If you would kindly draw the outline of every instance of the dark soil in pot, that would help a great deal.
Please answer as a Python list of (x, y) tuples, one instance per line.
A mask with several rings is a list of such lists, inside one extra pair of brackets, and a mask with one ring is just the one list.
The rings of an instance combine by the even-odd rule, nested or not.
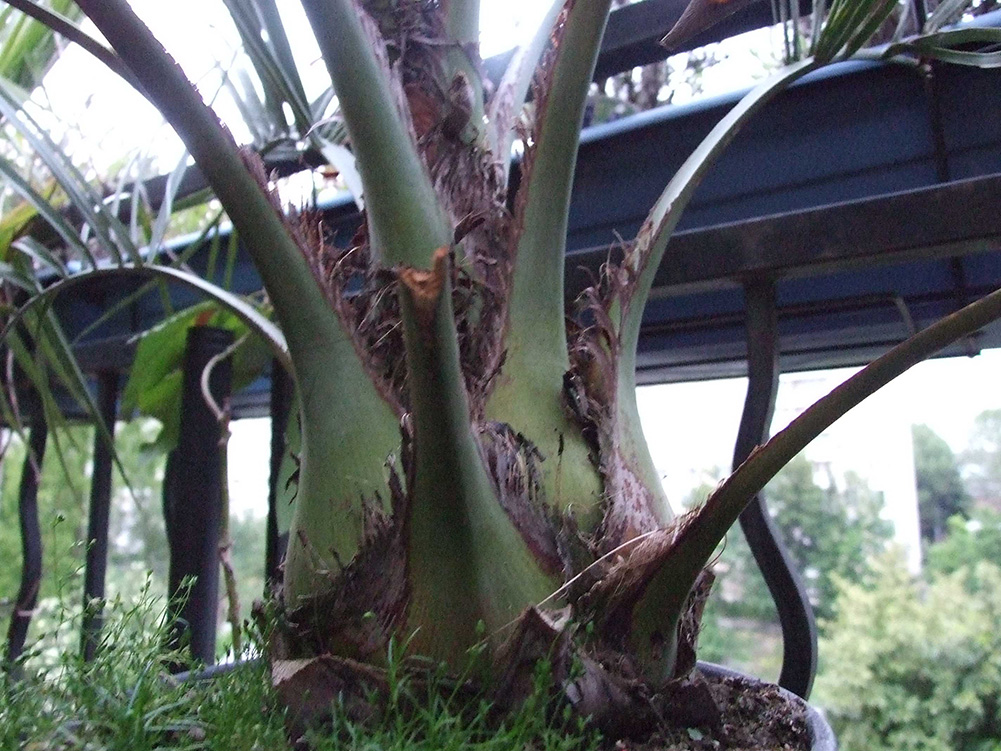
[(779, 687), (713, 664), (699, 663), (699, 669), (709, 694), (706, 699), (715, 705), (707, 714), (706, 720), (696, 726), (678, 726), (666, 731), (662, 730), (642, 742), (619, 741), (609, 747), (637, 751), (836, 751), (837, 743), (829, 726), (821, 715), (798, 697)]

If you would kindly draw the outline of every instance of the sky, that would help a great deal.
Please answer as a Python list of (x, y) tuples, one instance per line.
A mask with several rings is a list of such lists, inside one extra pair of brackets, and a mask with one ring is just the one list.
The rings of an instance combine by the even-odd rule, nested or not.
[[(183, 146), (155, 109), (120, 79), (80, 48), (70, 45), (55, 64), (34, 99), (60, 114), (58, 121), (41, 111), (33, 113), (63, 141), (79, 160), (93, 162), (101, 173), (120, 161), (123, 153), (139, 150), (153, 159), (152, 171), (169, 172), (183, 155)], [(228, 94), (222, 90), (220, 68), (232, 66), (238, 49), (238, 36), (221, 0), (131, 0), (131, 5), (152, 30), (241, 141), (249, 141), (249, 134)], [(779, 42), (777, 31), (762, 29), (714, 46), (721, 52), (722, 62), (703, 73), (704, 95), (713, 95), (750, 85), (768, 70), (768, 57), (759, 51)], [(481, 10), (481, 56), (487, 58), (530, 40), (547, 7), (543, 0), (484, 0)], [(330, 83), (298, 0), (277, 0), (308, 97), (315, 97)], [(91, 35), (100, 36), (89, 20), (82, 25)], [(689, 94), (679, 90), (674, 100), (681, 104)]]
[[(100, 166), (105, 167), (126, 150), (141, 147), (160, 157), (170, 170), (183, 153), (181, 144), (154, 109), (135, 92), (80, 48), (69, 46), (45, 79), (44, 88), (53, 109), (68, 117), (67, 138), (81, 149), (93, 155)], [(132, 6), (209, 100), (220, 87), (219, 65), (231, 65), (239, 43), (234, 26), (221, 0), (131, 0)], [(489, 57), (529, 39), (545, 11), (545, 3), (538, 0), (486, 0), (480, 16), (483, 31), (482, 54)], [(308, 96), (315, 97), (330, 83), (298, 0), (277, 0), (290, 37), (290, 43)], [(224, 93), (215, 100), (221, 117), (232, 128), (238, 140), (247, 140), (247, 131), (241, 128), (238, 114)], [(87, 20), (83, 27), (94, 35), (99, 35)]]

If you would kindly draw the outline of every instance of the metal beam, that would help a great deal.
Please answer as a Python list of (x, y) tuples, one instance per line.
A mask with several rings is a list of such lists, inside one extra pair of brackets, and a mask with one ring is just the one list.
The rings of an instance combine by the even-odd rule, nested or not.
[[(813, 276), (827, 284), (832, 274), (867, 272), (884, 263), (901, 283), (928, 272), (928, 267), (904, 266), (914, 260), (977, 258), (977, 273), (967, 272), (967, 297), (991, 292), (1001, 281), (982, 277), (1001, 250), (1001, 173), (924, 188), (681, 232), (673, 237), (657, 276), (654, 298), (677, 300), (678, 313), (649, 312), (642, 331), (639, 379), (641, 383), (743, 375), (742, 303), (736, 297), (730, 307), (716, 302), (706, 305), (706, 295), (720, 295), (739, 288), (742, 280), (762, 273), (784, 281)], [(811, 336), (786, 334), (780, 343), (784, 369), (793, 370), (861, 364), (901, 340), (909, 329), (902, 325), (870, 331), (870, 341), (862, 341), (869, 329), (854, 323), (840, 334), (834, 317), (895, 316), (901, 298), (908, 306), (929, 311), (918, 323), (927, 324), (932, 313), (947, 314), (955, 289), (928, 289), (921, 292), (849, 293), (845, 285), (842, 297), (783, 303), (779, 308), (781, 322), (816, 322)], [(77, 345), (86, 372), (129, 367), (134, 348), (130, 335), (118, 335)], [(569, 253), (566, 262), (567, 302), (572, 302), (610, 256), (607, 247)], [(235, 415), (268, 413), (267, 385), (249, 396), (241, 395), (234, 402)], [(825, 336), (841, 356), (836, 362), (827, 356), (819, 338)], [(660, 339), (673, 342), (662, 346), (651, 344)], [(691, 345), (676, 341), (682, 335)]]
[[(655, 288), (660, 294), (692, 292), (738, 286), (743, 278), (761, 274), (774, 276), (807, 275), (878, 262), (897, 262), (913, 258), (948, 257), (1001, 248), (1001, 173), (912, 190), (675, 233), (655, 278)], [(603, 247), (567, 254), (567, 298), (575, 298), (609, 257), (609, 248)]]

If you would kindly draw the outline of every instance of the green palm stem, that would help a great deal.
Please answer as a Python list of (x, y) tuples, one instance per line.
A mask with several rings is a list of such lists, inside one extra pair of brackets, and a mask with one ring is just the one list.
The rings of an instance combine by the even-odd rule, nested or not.
[(374, 22), (355, 0), (303, 0), (303, 4), (335, 89), (364, 186), (370, 242), (379, 260), (387, 264), (398, 264), (429, 270), (434, 250), (451, 243), (452, 228), (439, 202), (417, 148), (414, 132), (398, 81), (393, 80), (385, 55), (384, 44)]
[(593, 528), (600, 519), (601, 480), (590, 458), (590, 448), (564, 407), (564, 376), (570, 368), (564, 308), (564, 262), (570, 197), (584, 109), (608, 15), (611, 0), (577, 0), (563, 24), (548, 80), (541, 84), (532, 152), (526, 155), (526, 173), (517, 200), (513, 268), (505, 337), (506, 361), (486, 408), (487, 417), (514, 425), (537, 446), (545, 459), (542, 467), (545, 496), (551, 505), (561, 510), (574, 508), (586, 526)]
[[(636, 355), (643, 309), (670, 237), (699, 184), (744, 124), (771, 99), (820, 64), (810, 60), (792, 65), (751, 91), (717, 125), (676, 173), (654, 206), (623, 261), (624, 270), (635, 280), (623, 295), (613, 300), (610, 318), (617, 326), (616, 418), (613, 422), (617, 444), (646, 483), (655, 481), (659, 484), (640, 423), (635, 393)], [(673, 559), (661, 567), (662, 573), (644, 591), (634, 608), (631, 642), (649, 676), (662, 681), (674, 671), (677, 647), (677, 624), (694, 579), (708, 558), (700, 560), (684, 557), (682, 564)]]
[[(791, 65), (753, 89), (713, 129), (677, 172), (653, 207), (623, 263), (624, 270), (635, 280), (622, 295), (612, 302), (611, 318), (620, 322), (617, 332), (616, 418), (613, 422), (617, 434), (615, 442), (648, 487), (661, 487), (642, 432), (635, 395), (636, 356), (643, 311), (668, 242), (681, 216), (702, 180), (746, 122), (772, 99), (808, 73), (832, 61), (836, 55), (849, 56), (861, 46), (893, 7), (884, 0), (862, 0), (857, 3), (837, 3), (818, 40), (817, 56)], [(657, 621), (651, 616), (650, 623)]]
[(460, 74), (469, 85), (469, 105), (471, 105), (469, 121), (459, 136), (464, 143), (476, 143), (479, 148), (488, 148), (489, 142), (485, 119), (483, 83), (481, 73), (479, 46), (480, 0), (447, 0), (446, 27), (451, 42), (446, 49), (444, 58), (447, 80), (443, 83), (448, 87)]
[(461, 45), (479, 45), (480, 23), (480, 0), (447, 0), (447, 29), (452, 40)]
[(406, 532), (411, 597), (408, 612), (408, 632), (415, 632), (410, 647), (420, 653), (448, 661), (454, 668), (462, 668), (469, 649), (481, 639), (480, 624), (494, 634), (529, 605), (540, 600), (555, 588), (554, 579), (543, 571), (500, 503), (471, 428), (469, 405), (459, 363), (445, 249), (440, 250), (431, 273), (407, 269), (401, 272), (402, 292), (413, 423), (414, 486), (411, 490)]
[(528, 44), (516, 51), (502, 77), (488, 106), (488, 142), (495, 159), (501, 166), (505, 189), (510, 175), (512, 147), (518, 135), (516, 124), (524, 106), (541, 57), (549, 45), (551, 35), (564, 4), (561, 0), (548, 0), (550, 7), (536, 33)]
[[(402, 265), (400, 297), (412, 413), (415, 478), (409, 493), (407, 532), (408, 572), (412, 589), (407, 623), (419, 629), (412, 643), (413, 648), (457, 664), (476, 640), (479, 621), (495, 629), (552, 587), (499, 503), (472, 431), (469, 403), (461, 370), (445, 255), (451, 246), (451, 231), (416, 148), (408, 114), (402, 109), (398, 87), (381, 57), (381, 40), (375, 27), (352, 0), (325, 3), (309, 0), (304, 3), (334, 85), (360, 167), (365, 189), (371, 240), (382, 262)], [(421, 284), (434, 286), (433, 294)], [(433, 250), (436, 265), (430, 270)]]
[(198, 164), (245, 242), (265, 285), (286, 338), (300, 396), (303, 435), (300, 483), (285, 574), (286, 595), (292, 602), (325, 586), (337, 560), (350, 560), (358, 550), (362, 534), (363, 498), (372, 498), (385, 487), (383, 462), (399, 446), (397, 419), (391, 407), (377, 391), (348, 334), (317, 285), (309, 263), (256, 177), (248, 170), (233, 140), (158, 42), (123, 0), (78, 0), (80, 5), (143, 84), (149, 98), (171, 123)]

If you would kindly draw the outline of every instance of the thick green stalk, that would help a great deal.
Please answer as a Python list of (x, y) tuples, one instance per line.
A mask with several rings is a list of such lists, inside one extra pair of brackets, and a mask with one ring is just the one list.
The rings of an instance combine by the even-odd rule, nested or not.
[(536, 103), (539, 108), (533, 151), (526, 158), (526, 176), (518, 198), (515, 254), (505, 342), (506, 356), (504, 367), (487, 405), (487, 416), (513, 425), (536, 444), (546, 460), (543, 466), (546, 498), (558, 508), (576, 507), (594, 522), (601, 495), (600, 480), (589, 459), (589, 448), (563, 408), (564, 375), (569, 369), (564, 303), (564, 261), (569, 204), (584, 108), (611, 0), (576, 0), (564, 22), (548, 79)]
[(502, 165), (505, 185), (510, 172), (512, 147), (517, 135), (516, 123), (522, 111), (541, 56), (549, 44), (554, 25), (563, 7), (563, 0), (549, 0), (550, 8), (531, 42), (518, 50), (510, 62), (489, 104), (487, 112), (489, 144), (496, 161)]
[(616, 418), (615, 423), (616, 443), (622, 459), (649, 492), (650, 510), (659, 525), (667, 525), (673, 520), (675, 515), (663, 487), (663, 482), (651, 454), (642, 428), (636, 396), (635, 367), (628, 370), (620, 369), (616, 384)]
[(461, 45), (474, 45), (478, 47), (479, 41), (480, 0), (447, 0), (447, 26), (450, 38)]
[[(746, 122), (776, 96), (802, 77), (832, 60), (830, 54), (791, 65), (749, 92), (713, 129), (673, 177), (650, 212), (622, 265), (635, 281), (612, 304), (611, 319), (618, 322), (617, 413), (615, 424), (620, 448), (634, 461), (633, 468), (661, 496), (661, 507), (666, 508), (656, 471), (643, 437), (636, 410), (634, 391), (636, 353), (644, 308), (669, 240), (681, 216), (702, 180)], [(853, 40), (865, 35), (872, 22), (884, 17), (887, 9), (876, 0), (863, 0), (868, 9), (847, 21), (827, 25), (820, 38), (820, 45), (831, 45), (830, 37), (840, 34), (854, 35)], [(841, 42), (834, 42), (834, 49), (840, 49)]]
[[(903, 342), (840, 385), (805, 411), (789, 425), (756, 450), (716, 489), (696, 516), (688, 522), (690, 526), (646, 586), (646, 593), (635, 608), (630, 643), (650, 679), (662, 682), (670, 678), (674, 669), (677, 626), (686, 599), (700, 572), (748, 502), (787, 464), (813, 440), (850, 410), (914, 365), (955, 341), (965, 337), (1001, 317), (1001, 289), (938, 322)], [(660, 647), (662, 636), (675, 648)]]
[(461, 375), (447, 267), (447, 252), (442, 248), (430, 273), (406, 269), (401, 273), (406, 345), (410, 374), (415, 472), (407, 526), (408, 571), (411, 587), (407, 629), (416, 631), (411, 648), (463, 668), (467, 650), (483, 638), (477, 627), (481, 621), (492, 634), (513, 619), (527, 606), (544, 598), (556, 585), (542, 570), (500, 503), (471, 428), (468, 398)]
[[(696, 189), (717, 159), (747, 121), (772, 98), (818, 65), (814, 60), (793, 65), (754, 89), (720, 121), (673, 177), (652, 209), (623, 263), (635, 281), (624, 297), (613, 301), (612, 320), (618, 323), (617, 403), (614, 427), (621, 450), (632, 463), (632, 468), (644, 482), (654, 481), (660, 503), (657, 515), (663, 519), (670, 513), (649, 449), (643, 436), (635, 399), (636, 354), (643, 310), (669, 239)], [(670, 561), (645, 589), (633, 612), (632, 646), (651, 677), (665, 680), (674, 669), (677, 649), (677, 625), (686, 597), (706, 559), (683, 550), (671, 555)]]
[(525, 159), (529, 165), (519, 199), (517, 237), (507, 333), (508, 354), (505, 368), (520, 376), (527, 371), (561, 381), (568, 367), (564, 301), (564, 261), (570, 199), (584, 109), (607, 18), (610, 0), (577, 0), (566, 20), (553, 65), (548, 92), (541, 92), (533, 152)]
[(385, 262), (426, 269), (430, 267), (433, 251), (451, 242), (452, 231), (416, 147), (415, 138), (398, 81), (393, 80), (385, 55), (384, 43), (374, 23), (355, 0), (302, 0), (333, 83), (362, 179), (372, 246)]
[(469, 121), (459, 137), (466, 143), (476, 143), (482, 146), (488, 145), (485, 121), (483, 82), (480, 74), (479, 37), (480, 0), (447, 0), (446, 25), (449, 37), (454, 44), (450, 45), (445, 53), (444, 59), (448, 86), (460, 75), (468, 82), (470, 94), (469, 100), (470, 112)]
[(149, 97), (177, 131), (214, 190), (246, 244), (268, 292), (289, 347), (302, 406), (303, 451), (300, 487), (286, 572), (287, 595), (292, 598), (315, 591), (324, 581), (324, 570), (333, 568), (337, 559), (349, 560), (359, 547), (362, 523), (362, 498), (370, 498), (385, 487), (383, 461), (398, 445), (397, 419), (391, 408), (376, 390), (347, 333), (318, 286), (307, 261), (255, 176), (248, 171), (235, 143), (165, 51), (123, 0), (78, 0), (84, 10), (140, 80)]

